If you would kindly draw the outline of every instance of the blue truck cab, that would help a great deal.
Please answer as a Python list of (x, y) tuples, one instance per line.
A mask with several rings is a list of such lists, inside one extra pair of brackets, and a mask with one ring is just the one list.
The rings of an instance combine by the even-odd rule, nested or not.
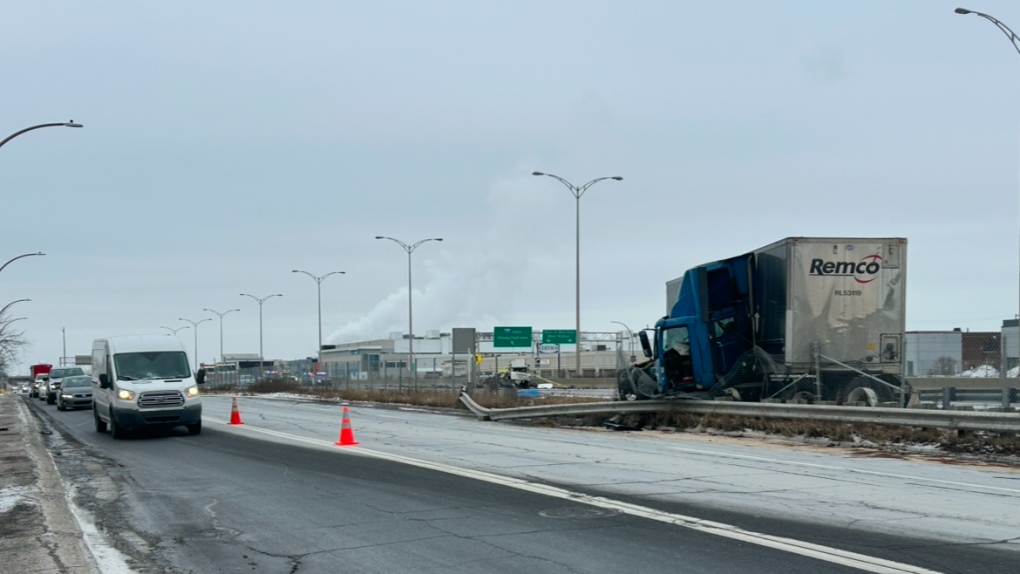
[(765, 400), (829, 401), (841, 404), (890, 402), (902, 395), (902, 343), (905, 321), (906, 240), (902, 238), (818, 238), (790, 237), (737, 256), (693, 267), (677, 279), (667, 282), (667, 315), (657, 321), (651, 339), (647, 330), (639, 333), (646, 360), (618, 373), (619, 398), (626, 400), (676, 396), (707, 398), (729, 395), (739, 400)]
[(752, 348), (751, 323), (748, 306), (748, 273), (749, 257), (745, 255), (693, 268), (686, 272), (681, 281), (678, 297), (669, 314), (655, 324), (654, 348), (644, 335), (642, 342), (646, 355), (654, 359), (659, 394), (670, 394), (676, 392), (694, 392), (712, 389), (716, 384), (716, 373), (726, 373), (732, 369), (742, 355)]

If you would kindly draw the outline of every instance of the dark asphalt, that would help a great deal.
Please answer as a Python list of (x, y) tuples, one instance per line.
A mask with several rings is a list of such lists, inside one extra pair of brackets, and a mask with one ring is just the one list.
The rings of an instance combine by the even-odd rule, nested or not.
[[(385, 460), (257, 440), (207, 426), (201, 436), (188, 436), (185, 429), (119, 441), (93, 431), (91, 411), (59, 413), (41, 405), (100, 462), (120, 493), (115, 499), (79, 501), (95, 509), (107, 531), (121, 532), (122, 550), (133, 550), (139, 567), (160, 571), (204, 573), (460, 572), (599, 573), (641, 572), (732, 573), (859, 572), (851, 568), (631, 516), (608, 513), (588, 506)], [(642, 499), (630, 502), (732, 524), (756, 531), (791, 537), (948, 572), (1016, 573), (1016, 555), (987, 548), (936, 546), (915, 540), (872, 537), (856, 532), (713, 511), (709, 503), (697, 509)]]

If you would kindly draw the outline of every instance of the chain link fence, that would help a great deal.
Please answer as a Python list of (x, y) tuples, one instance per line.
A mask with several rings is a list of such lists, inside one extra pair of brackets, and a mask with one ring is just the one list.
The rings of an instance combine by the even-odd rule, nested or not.
[(973, 332), (958, 330), (934, 332), (908, 332), (905, 337), (904, 372), (916, 396), (915, 404), (945, 409), (954, 408), (985, 408), (1000, 407), (1007, 410), (1020, 399), (1020, 342), (1014, 320), (1012, 325), (1007, 324), (1000, 332)]

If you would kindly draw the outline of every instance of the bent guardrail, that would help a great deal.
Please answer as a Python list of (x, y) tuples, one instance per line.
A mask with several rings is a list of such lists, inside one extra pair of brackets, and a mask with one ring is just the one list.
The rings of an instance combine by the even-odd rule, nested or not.
[(1020, 414), (1013, 412), (950, 411), (919, 409), (878, 408), (768, 403), (747, 403), (728, 401), (663, 400), (527, 406), (512, 408), (487, 408), (477, 404), (463, 389), (459, 400), (481, 420), (493, 421), (562, 416), (577, 416), (599, 414), (619, 414), (673, 411), (704, 414), (787, 419), (808, 419), (820, 421), (921, 427), (957, 430), (981, 430), (1006, 433), (1020, 433)]

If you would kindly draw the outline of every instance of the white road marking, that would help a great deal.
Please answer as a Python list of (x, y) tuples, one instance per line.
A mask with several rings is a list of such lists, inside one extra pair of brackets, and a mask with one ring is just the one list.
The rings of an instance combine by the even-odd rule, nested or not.
[(708, 455), (717, 458), (727, 458), (780, 464), (786, 466), (796, 466), (885, 477), (953, 486), (987, 490), (1016, 494), (1020, 494), (1020, 489), (1016, 489), (944, 480), (891, 473), (813, 463), (801, 462), (753, 456), (679, 447), (668, 447), (668, 449), (683, 452)]
[[(633, 516), (640, 517), (795, 554), (878, 574), (941, 574), (933, 570), (788, 538), (759, 533), (726, 524), (673, 513), (664, 512), (652, 508), (572, 491), (558, 487), (534, 483), (524, 480), (392, 454), (356, 446), (352, 447), (333, 447), (332, 451), (341, 454), (358, 454), (469, 478), (543, 495), (612, 510)], [(220, 421), (211, 421), (237, 432), (251, 431), (321, 447), (332, 447), (332, 442), (320, 439), (313, 439), (249, 425), (231, 427)]]

